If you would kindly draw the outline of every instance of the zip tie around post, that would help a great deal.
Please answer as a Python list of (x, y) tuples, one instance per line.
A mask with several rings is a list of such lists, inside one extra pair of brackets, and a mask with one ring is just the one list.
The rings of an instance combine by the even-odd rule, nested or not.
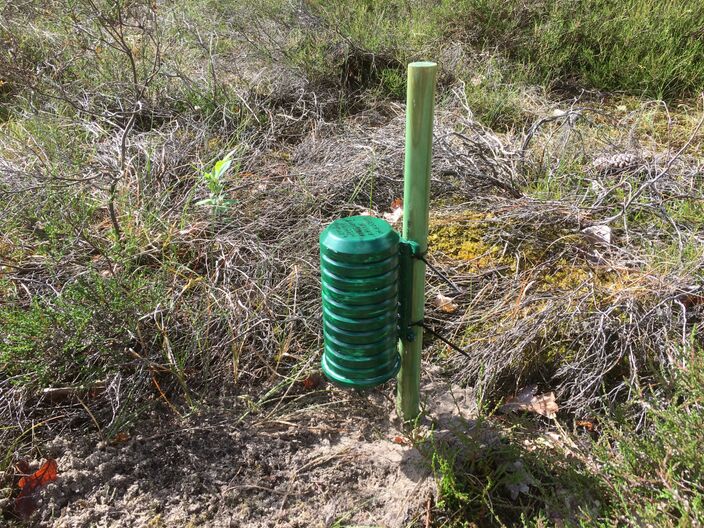
[(414, 326), (420, 326), (434, 336), (440, 340), (452, 349), (469, 358), (473, 358), (472, 357), (469, 352), (468, 352), (456, 344), (452, 342), (446, 338), (432, 327), (428, 325), (423, 321), (419, 321), (411, 324)]
[(462, 294), (463, 292), (451, 279), (436, 267), (429, 262), (424, 255), (420, 255), (415, 257), (420, 260), (438, 276), (442, 280), (447, 284), (454, 289), (457, 294)]
[[(434, 96), (437, 66), (434, 62), (415, 62), (408, 65), (407, 89), (406, 132), (404, 178), (404, 197), (403, 238), (418, 244), (421, 255), (427, 251), (429, 192), (432, 140)], [(397, 396), (397, 411), (404, 421), (414, 420), (420, 413), (420, 375), (423, 328), (415, 326), (409, 334), (400, 336), (401, 368), (398, 375)], [(425, 263), (414, 258), (411, 276), (411, 321), (419, 321), (423, 319), (425, 288)]]

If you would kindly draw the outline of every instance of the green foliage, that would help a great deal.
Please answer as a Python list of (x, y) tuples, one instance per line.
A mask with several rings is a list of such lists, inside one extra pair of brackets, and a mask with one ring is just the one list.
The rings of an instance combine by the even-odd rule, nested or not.
[[(438, 484), (439, 496), (438, 506), (448, 517), (448, 526), (520, 526), (527, 520), (558, 518), (569, 524), (588, 518), (603, 497), (605, 487), (576, 460), (567, 457), (558, 450), (549, 448), (539, 439), (522, 436), (511, 430), (493, 431), (489, 420), (482, 420), (470, 428), (460, 428), (433, 438), (429, 444), (420, 448), (428, 454)], [(522, 445), (531, 445), (529, 450)]]
[(46, 341), (49, 337), (49, 324), (48, 317), (36, 301), (26, 310), (18, 310), (4, 307), (0, 312), (0, 324), (7, 333), (0, 342), (0, 363), (2, 372), (8, 376), (16, 376), (14, 383), (19, 386), (27, 384), (32, 378), (46, 380), (47, 365), (36, 351), (44, 348)]
[(214, 215), (218, 215), (224, 212), (231, 206), (237, 202), (234, 200), (226, 199), (224, 180), (225, 175), (233, 163), (229, 156), (216, 162), (213, 168), (210, 172), (203, 171), (200, 173), (209, 191), (209, 196), (195, 203), (196, 205), (205, 206), (211, 209)]
[(381, 72), (381, 83), (384, 91), (395, 99), (402, 100), (405, 98), (406, 86), (406, 81), (403, 75), (399, 70), (391, 68), (384, 68)]
[(587, 83), (601, 89), (646, 93), (652, 96), (671, 98), (698, 90), (704, 85), (704, 63), (701, 59), (704, 48), (700, 33), (704, 23), (704, 12), (687, 1), (658, 2), (651, 0), (639, 0), (619, 1), (599, 1), (595, 9), (593, 2), (578, 2), (575, 7), (563, 2), (555, 2), (549, 6), (546, 20), (535, 28), (533, 36), (539, 39), (534, 49), (524, 55), (530, 58), (544, 77), (553, 79), (573, 75), (580, 77)]
[(518, 67), (513, 67), (505, 61), (493, 57), (479, 63), (466, 83), (465, 94), (469, 106), (477, 119), (485, 125), (493, 129), (503, 131), (515, 128), (520, 128), (531, 120), (531, 115), (525, 111), (526, 103), (524, 95), (516, 82), (522, 78)]
[[(704, 22), (704, 11), (687, 0), (660, 2), (653, 0), (602, 0), (596, 3), (587, 1), (541, 0), (536, 2), (475, 0), (416, 1), (412, 2), (370, 0), (363, 2), (336, 0), (332, 2), (312, 2), (312, 9), (349, 42), (371, 54), (395, 58), (400, 64), (423, 57), (441, 58), (448, 42), (460, 41), (468, 46), (467, 53), (486, 52), (508, 58), (519, 75), (511, 81), (520, 81), (527, 74), (530, 82), (567, 83), (575, 82), (604, 90), (616, 90), (658, 97), (671, 98), (693, 93), (704, 87), (704, 40), (700, 37)], [(471, 69), (458, 74), (466, 80), (473, 78)]]
[(10, 305), (0, 307), (0, 324), (5, 334), (0, 341), (0, 372), (13, 379), (15, 385), (35, 388), (97, 381), (107, 373), (121, 368), (124, 347), (135, 335), (138, 316), (154, 308), (161, 288), (146, 276), (134, 276), (128, 284), (93, 273), (85, 275), (65, 287), (60, 294), (35, 297), (29, 306)]
[[(632, 526), (690, 527), (704, 523), (704, 460), (700, 454), (704, 441), (704, 356), (699, 338), (692, 334), (689, 345), (696, 353), (686, 359), (692, 363), (678, 370), (673, 379), (663, 382), (657, 392), (643, 393), (627, 402), (608, 417), (601, 417), (595, 441), (583, 437), (578, 441), (585, 450), (578, 458), (556, 446), (549, 448), (528, 421), (515, 417), (511, 429), (507, 431), (505, 422), (490, 417), (473, 426), (438, 437), (420, 447), (428, 455), (438, 482), (440, 497), (438, 505), (448, 518), (447, 526), (543, 526), (546, 519), (560, 519), (565, 526), (599, 527)], [(522, 484), (528, 485), (517, 496), (510, 490)], [(645, 407), (645, 416), (634, 412), (634, 406)], [(576, 442), (567, 439), (564, 444), (576, 450)], [(501, 433), (491, 431), (494, 423), (499, 425)], [(590, 464), (584, 465), (584, 458), (592, 459)], [(570, 435), (563, 429), (559, 435)]]
[(617, 90), (659, 97), (671, 98), (695, 92), (704, 86), (704, 63), (701, 59), (704, 48), (700, 33), (704, 23), (704, 12), (685, 0), (658, 2), (654, 0), (602, 0), (598, 2), (551, 0), (541, 0), (537, 2), (470, 0), (443, 3), (431, 12), (448, 36), (459, 38), (480, 49), (495, 49), (519, 65), (530, 65), (534, 81), (558, 82), (562, 83), (574, 81), (604, 90)]
[(642, 395), (642, 399), (647, 402), (646, 422), (644, 428), (637, 422), (626, 421), (609, 425), (605, 434), (596, 446), (595, 454), (603, 464), (603, 479), (611, 486), (613, 499), (607, 517), (614, 520), (623, 519), (631, 526), (700, 526), (704, 521), (704, 461), (700, 449), (704, 442), (704, 358), (700, 344), (693, 343), (698, 352), (689, 359), (692, 363), (679, 371), (674, 380), (671, 393)]

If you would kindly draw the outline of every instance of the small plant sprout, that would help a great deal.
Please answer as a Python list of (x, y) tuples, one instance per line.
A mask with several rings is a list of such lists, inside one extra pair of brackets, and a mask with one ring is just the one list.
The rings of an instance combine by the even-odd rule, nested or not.
[(237, 201), (235, 200), (226, 199), (223, 178), (225, 174), (230, 168), (233, 161), (229, 154), (223, 158), (217, 161), (210, 172), (200, 171), (209, 191), (208, 197), (198, 201), (196, 205), (209, 207), (215, 216), (217, 216), (225, 211)]

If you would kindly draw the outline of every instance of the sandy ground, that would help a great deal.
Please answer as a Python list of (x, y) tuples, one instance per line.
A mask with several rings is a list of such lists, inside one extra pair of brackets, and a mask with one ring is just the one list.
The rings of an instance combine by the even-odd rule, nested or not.
[[(173, 526), (241, 527), (425, 526), (429, 507), (437, 492), (429, 462), (410, 444), (395, 415), (391, 385), (363, 394), (327, 386), (270, 411), (262, 410), (242, 418), (243, 410), (213, 406), (185, 418), (156, 415), (119, 442), (108, 442), (95, 435), (55, 438), (45, 453), (58, 459), (59, 479), (44, 489), (34, 525), (62, 527)], [(460, 417), (473, 413), (472, 393), (430, 383), (425, 387), (427, 416), (415, 434), (439, 433), (443, 425), (465, 427), (469, 422)]]

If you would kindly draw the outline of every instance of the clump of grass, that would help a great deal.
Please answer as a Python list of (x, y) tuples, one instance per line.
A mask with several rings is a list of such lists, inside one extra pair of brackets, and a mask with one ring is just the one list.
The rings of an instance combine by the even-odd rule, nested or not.
[(660, 526), (664, 527), (697, 526), (704, 521), (704, 467), (701, 457), (701, 446), (704, 441), (704, 380), (700, 339), (694, 333), (689, 339), (697, 354), (687, 358), (688, 364), (670, 373), (658, 389), (638, 392), (637, 398), (647, 403), (647, 412), (634, 421), (627, 408), (617, 409), (609, 416), (583, 422), (589, 429), (566, 430), (560, 426), (545, 435), (530, 417), (485, 416), (475, 423), (438, 433), (419, 445), (430, 461), (438, 483), (438, 520), (445, 526), (544, 526), (559, 523), (566, 526), (600, 527), (623, 526)]
[(607, 421), (604, 434), (595, 445), (594, 455), (602, 465), (601, 478), (609, 485), (611, 498), (607, 518), (631, 526), (655, 525), (664, 527), (696, 526), (704, 522), (704, 466), (701, 455), (701, 446), (704, 441), (704, 378), (702, 367), (703, 350), (700, 338), (693, 334), (690, 338), (690, 346), (696, 351), (686, 359), (687, 364), (676, 370), (666, 385), (667, 390), (658, 389), (640, 392), (638, 397), (649, 404), (643, 421)]
[(608, 1), (597, 4), (551, 0), (527, 3), (518, 1), (494, 2), (481, 0), (441, 3), (432, 13), (440, 27), (445, 27), (448, 35), (484, 49), (494, 49), (518, 64), (528, 65), (531, 77), (536, 81), (581, 84), (602, 90), (615, 90), (662, 98), (672, 98), (693, 93), (704, 87), (704, 65), (699, 58), (704, 51), (700, 35), (704, 14), (688, 2), (655, 2), (651, 0)]
[(553, 443), (528, 433), (520, 425), (508, 426), (493, 418), (482, 418), (475, 423), (434, 434), (418, 447), (429, 459), (438, 484), (438, 502), (439, 516), (443, 526), (459, 527), (472, 526), (542, 526), (546, 523), (560, 522), (573, 526), (591, 517), (605, 499), (607, 487), (577, 457), (569, 456)]
[(129, 285), (110, 277), (103, 277), (98, 274), (87, 274), (65, 287), (59, 295), (38, 297), (25, 307), (11, 305), (0, 308), (0, 325), (7, 331), (0, 344), (1, 369), (11, 380), (13, 385), (32, 391), (48, 387), (88, 384), (104, 379), (107, 373), (113, 374), (124, 365), (125, 346), (138, 334), (137, 323), (138, 315), (153, 310), (160, 296), (157, 284), (144, 276), (133, 276)]
[[(701, 37), (704, 14), (687, 2), (655, 2), (651, 0), (605, 1), (596, 6), (585, 2), (569, 2), (561, 0), (542, 0), (538, 2), (469, 0), (446, 2), (409, 2), (372, 0), (364, 2), (337, 1), (309, 3), (310, 12), (321, 20), (329, 34), (305, 41), (309, 53), (298, 56), (311, 65), (318, 64), (325, 71), (324, 62), (331, 56), (322, 49), (337, 39), (341, 45), (350, 43), (369, 57), (367, 67), (374, 67), (373, 56), (391, 58), (398, 66), (419, 57), (443, 57), (447, 42), (464, 42), (468, 54), (484, 53), (509, 59), (510, 65), (505, 70), (507, 85), (474, 86), (470, 91), (474, 101), (486, 115), (488, 124), (510, 119), (520, 105), (515, 91), (507, 87), (513, 83), (531, 82), (536, 83), (578, 84), (602, 90), (613, 90), (670, 99), (694, 93), (704, 86), (704, 65), (700, 59), (704, 49)], [(476, 79), (476, 72), (470, 69), (452, 72), (467, 82)], [(380, 75), (365, 77), (378, 86)]]

